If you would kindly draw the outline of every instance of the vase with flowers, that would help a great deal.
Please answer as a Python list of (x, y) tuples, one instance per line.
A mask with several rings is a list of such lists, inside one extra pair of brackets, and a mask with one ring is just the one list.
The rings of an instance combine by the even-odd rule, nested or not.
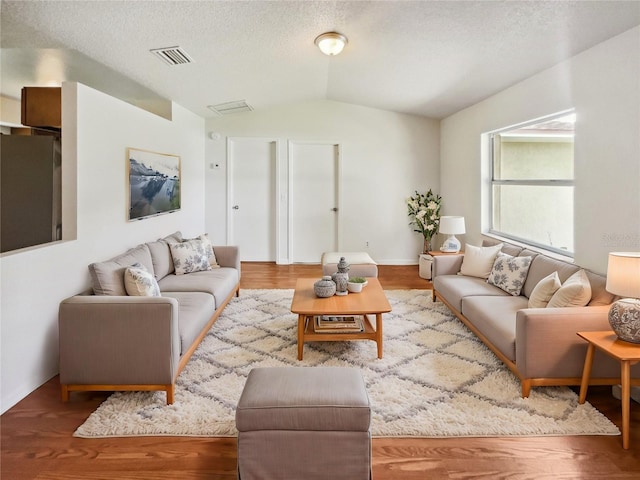
[(423, 253), (427, 253), (431, 248), (431, 242), (433, 237), (437, 232), (440, 219), (441, 196), (433, 193), (431, 189), (423, 194), (415, 190), (415, 195), (407, 198), (408, 215), (411, 220), (409, 224), (415, 226), (414, 231), (418, 233), (422, 234), (424, 240), (423, 245)]

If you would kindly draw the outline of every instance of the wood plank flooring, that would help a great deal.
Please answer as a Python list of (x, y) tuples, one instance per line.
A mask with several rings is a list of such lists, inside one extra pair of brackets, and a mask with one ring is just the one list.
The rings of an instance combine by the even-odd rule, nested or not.
[[(130, 480), (151, 479), (166, 480), (213, 479), (228, 480), (236, 478), (236, 439), (220, 438), (153, 437), (90, 439), (73, 438), (72, 433), (109, 394), (105, 393), (74, 393), (70, 403), (60, 402), (58, 378), (54, 377), (0, 417), (1, 440), (0, 479), (5, 480), (28, 480), (113, 479)], [(373, 439), (373, 476), (375, 480), (404, 479), (640, 479), (640, 405), (631, 402), (631, 449), (622, 450), (620, 436), (528, 437), (524, 438)], [(293, 288), (297, 277), (322, 275), (319, 265), (278, 266), (268, 263), (243, 263), (241, 288)], [(431, 288), (429, 281), (418, 278), (418, 266), (379, 266), (379, 278), (385, 289)], [(620, 402), (610, 396), (610, 387), (591, 387), (587, 400), (620, 427)]]

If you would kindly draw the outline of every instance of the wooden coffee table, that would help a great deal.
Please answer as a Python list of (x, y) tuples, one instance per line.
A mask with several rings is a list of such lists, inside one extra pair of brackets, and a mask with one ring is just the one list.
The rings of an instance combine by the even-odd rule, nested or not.
[[(291, 307), (292, 313), (298, 314), (298, 361), (303, 359), (304, 342), (363, 340), (371, 340), (376, 342), (378, 358), (382, 358), (383, 352), (383, 335), (382, 314), (390, 312), (391, 307), (377, 278), (368, 278), (368, 283), (363, 289), (361, 293), (350, 293), (345, 296), (334, 296), (327, 298), (320, 298), (315, 295), (313, 287), (318, 278), (301, 278), (297, 280)], [(363, 316), (364, 331), (353, 333), (318, 333), (314, 331), (315, 316), (331, 316), (329, 315)], [(375, 316), (375, 328), (371, 322), (368, 315)]]

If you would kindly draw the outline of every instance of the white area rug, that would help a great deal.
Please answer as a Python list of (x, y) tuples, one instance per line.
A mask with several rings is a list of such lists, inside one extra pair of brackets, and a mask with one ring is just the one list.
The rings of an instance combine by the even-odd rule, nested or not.
[(341, 342), (318, 342), (305, 345), (303, 362), (297, 361), (297, 316), (290, 312), (293, 290), (243, 290), (240, 297), (232, 300), (197, 350), (178, 379), (174, 405), (166, 405), (164, 392), (141, 392), (115, 393), (102, 404), (73, 435), (80, 437), (136, 436), (235, 436), (235, 409), (247, 376), (251, 368), (269, 366), (354, 366), (360, 369), (365, 379), (372, 406), (372, 436), (410, 436), (433, 437), (466, 436), (603, 435), (619, 435), (619, 429), (588, 403), (579, 406), (577, 395), (567, 387), (533, 388), (529, 399), (520, 398), (520, 383), (484, 345), (440, 303), (432, 303), (430, 290), (391, 290), (386, 292), (394, 311), (384, 316), (384, 359), (377, 359), (375, 342), (369, 341)]

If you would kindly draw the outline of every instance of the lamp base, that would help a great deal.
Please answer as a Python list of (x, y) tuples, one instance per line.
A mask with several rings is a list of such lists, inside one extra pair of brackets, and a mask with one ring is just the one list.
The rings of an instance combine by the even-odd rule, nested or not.
[(608, 318), (611, 326), (613, 330), (620, 339), (628, 342), (640, 344), (640, 300), (628, 298), (619, 300), (613, 303), (609, 311)]
[(459, 252), (461, 248), (461, 243), (454, 235), (450, 235), (445, 241), (440, 249), (441, 252), (450, 253), (455, 253)]

